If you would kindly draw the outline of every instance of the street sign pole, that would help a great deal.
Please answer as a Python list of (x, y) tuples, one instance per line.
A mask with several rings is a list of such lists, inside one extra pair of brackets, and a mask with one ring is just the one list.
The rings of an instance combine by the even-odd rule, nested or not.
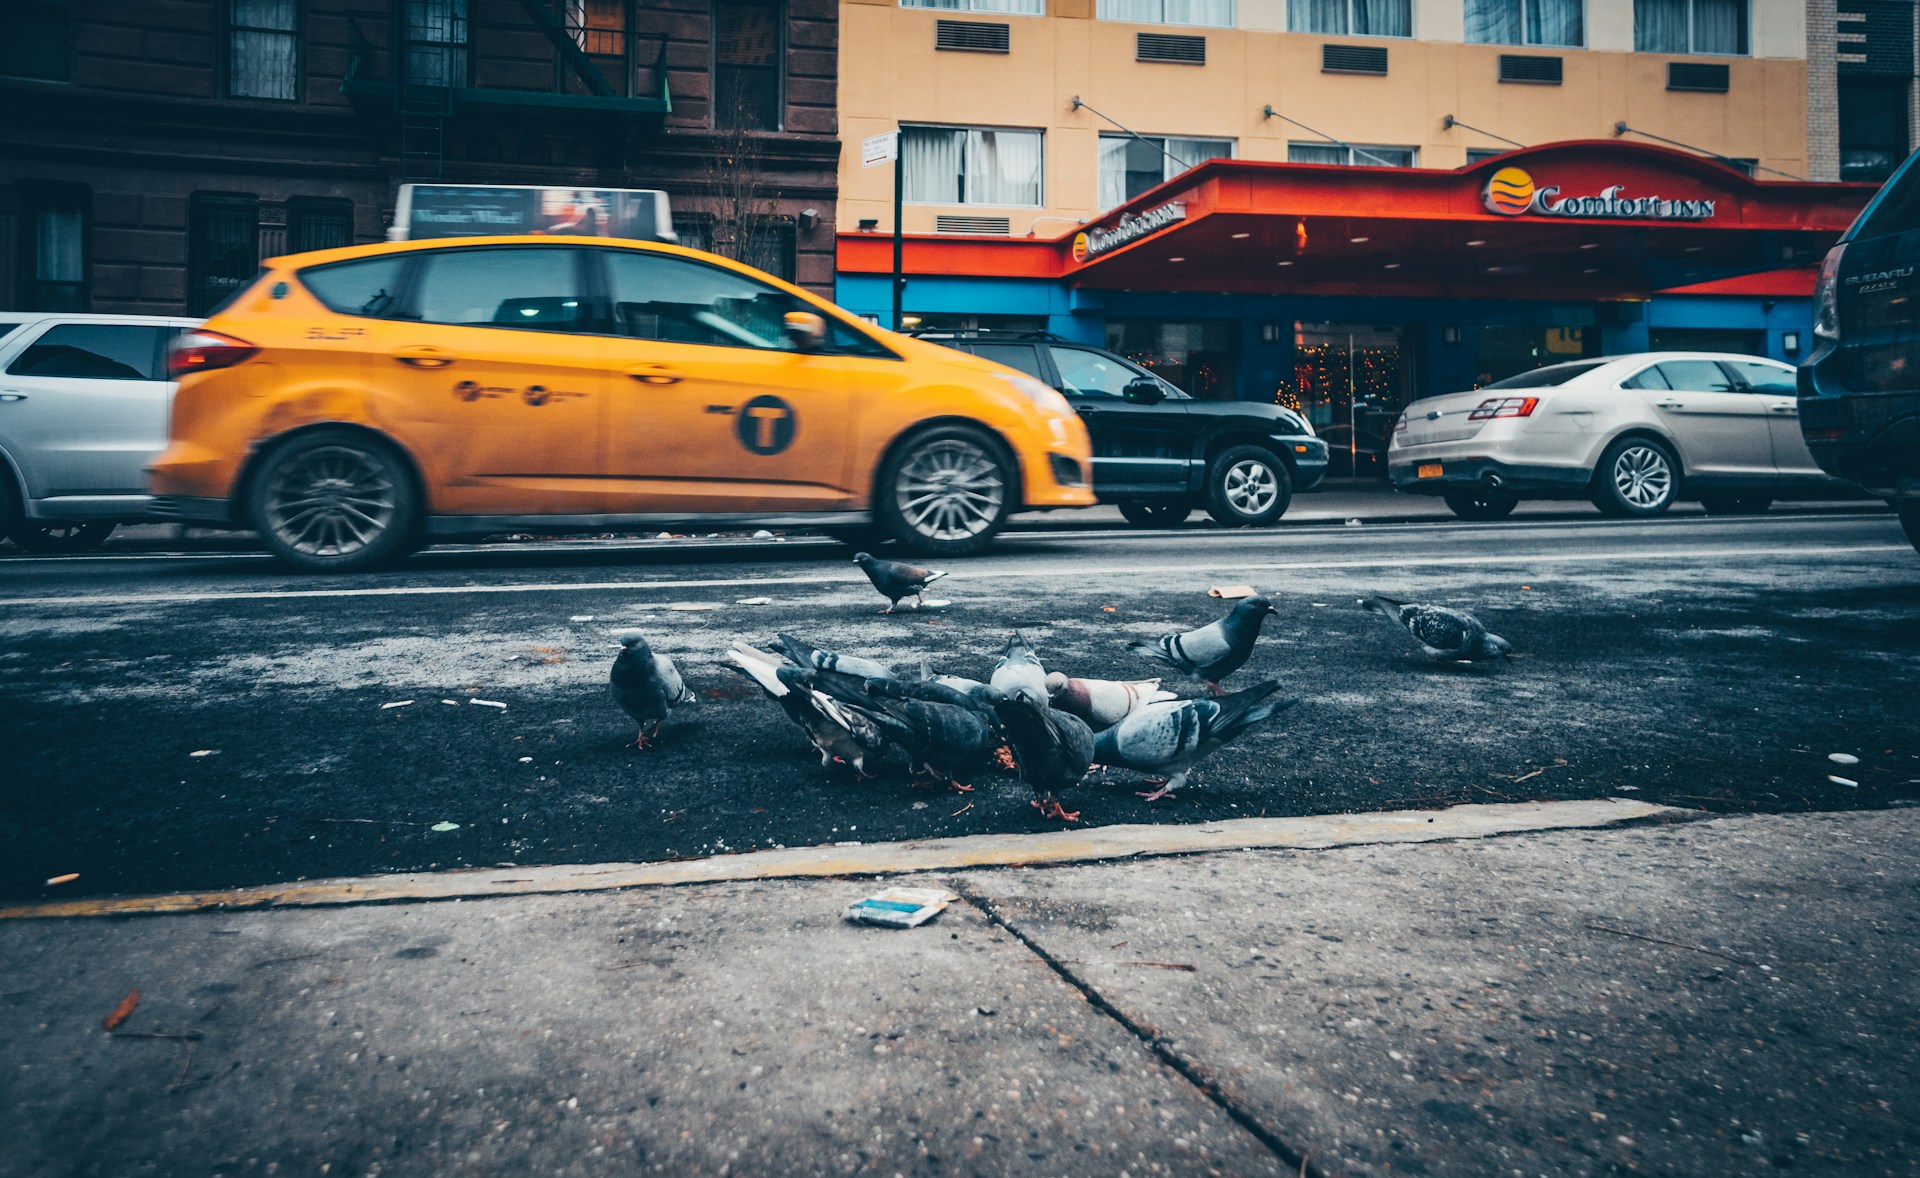
[(905, 280), (903, 269), (903, 235), (902, 216), (904, 181), (904, 168), (896, 148), (894, 160), (893, 210), (892, 303), (892, 330), (899, 331), (903, 329), (903, 299)]

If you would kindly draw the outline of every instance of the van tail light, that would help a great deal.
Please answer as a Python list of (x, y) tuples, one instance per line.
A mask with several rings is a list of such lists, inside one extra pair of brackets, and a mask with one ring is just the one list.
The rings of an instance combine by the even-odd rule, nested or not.
[(1482, 421), (1504, 418), (1522, 418), (1531, 416), (1538, 403), (1538, 397), (1509, 397), (1505, 398), (1492, 398), (1485, 400), (1468, 415), (1468, 421)]
[(1825, 255), (1817, 279), (1814, 300), (1813, 333), (1818, 338), (1838, 342), (1840, 334), (1837, 306), (1838, 277), (1845, 244), (1835, 246)]
[(173, 343), (168, 356), (169, 377), (176, 380), (189, 373), (232, 367), (259, 353), (258, 347), (238, 338), (209, 330), (195, 330), (181, 334)]

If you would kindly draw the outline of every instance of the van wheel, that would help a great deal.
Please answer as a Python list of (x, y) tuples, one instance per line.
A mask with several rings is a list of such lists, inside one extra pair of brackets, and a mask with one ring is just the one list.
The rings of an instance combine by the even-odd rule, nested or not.
[(936, 427), (909, 439), (886, 459), (876, 485), (875, 521), (912, 552), (942, 556), (965, 555), (984, 550), (1006, 523), (1016, 491), (1013, 465), (991, 438), (978, 429), (960, 424)]
[(1209, 466), (1207, 488), (1207, 512), (1221, 525), (1230, 527), (1263, 526), (1278, 520), (1289, 506), (1292, 493), (1291, 480), (1284, 463), (1267, 450), (1256, 446), (1233, 446), (1219, 454)]
[(84, 552), (98, 547), (116, 530), (117, 524), (111, 521), (91, 521), (57, 524), (21, 520), (15, 522), (7, 533), (17, 546), (24, 551), (39, 554), (62, 554)]
[(387, 446), (352, 431), (329, 429), (301, 435), (272, 453), (253, 480), (247, 509), (253, 524), (269, 550), (280, 559), (306, 572), (347, 572), (369, 568), (404, 554), (414, 542), (420, 524), (418, 500), (409, 473), (398, 456)]
[(1443, 496), (1443, 501), (1456, 516), (1466, 520), (1485, 521), (1501, 519), (1511, 514), (1519, 501), (1515, 495), (1496, 491), (1447, 491)]
[(1591, 499), (1602, 514), (1613, 517), (1650, 517), (1666, 512), (1678, 496), (1680, 479), (1677, 460), (1665, 444), (1642, 436), (1618, 439), (1606, 450), (1597, 468)]
[(1700, 495), (1701, 505), (1709, 515), (1761, 514), (1767, 511), (1773, 501), (1770, 496), (1755, 494), (1714, 493)]
[(1146, 501), (1133, 500), (1120, 502), (1117, 506), (1124, 519), (1131, 524), (1141, 527), (1173, 527), (1185, 521), (1191, 514), (1194, 508), (1193, 503), (1178, 501)]
[(1920, 500), (1899, 500), (1893, 503), (1905, 535), (1916, 550), (1920, 552)]

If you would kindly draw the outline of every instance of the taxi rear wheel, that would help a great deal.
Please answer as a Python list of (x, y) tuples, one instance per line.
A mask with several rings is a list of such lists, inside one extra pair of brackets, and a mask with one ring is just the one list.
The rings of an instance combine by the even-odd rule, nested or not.
[(299, 436), (271, 454), (252, 483), (248, 513), (268, 550), (285, 562), (307, 571), (346, 572), (372, 567), (405, 554), (415, 545), (419, 519), (418, 501), (409, 472), (391, 448), (352, 431), (330, 429)]
[(887, 457), (876, 486), (875, 520), (907, 548), (918, 553), (947, 556), (968, 554), (985, 549), (1003, 526), (1011, 510), (1016, 487), (1012, 463), (998, 444), (982, 431), (963, 425), (935, 427), (908, 440)]

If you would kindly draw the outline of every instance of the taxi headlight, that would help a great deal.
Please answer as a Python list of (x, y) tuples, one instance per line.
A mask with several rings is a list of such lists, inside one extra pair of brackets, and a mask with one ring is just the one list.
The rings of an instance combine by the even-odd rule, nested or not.
[(1074, 411), (1063, 395), (1053, 388), (1027, 375), (1008, 372), (996, 372), (991, 374), (1028, 398), (1042, 411), (1058, 416), (1071, 416)]

